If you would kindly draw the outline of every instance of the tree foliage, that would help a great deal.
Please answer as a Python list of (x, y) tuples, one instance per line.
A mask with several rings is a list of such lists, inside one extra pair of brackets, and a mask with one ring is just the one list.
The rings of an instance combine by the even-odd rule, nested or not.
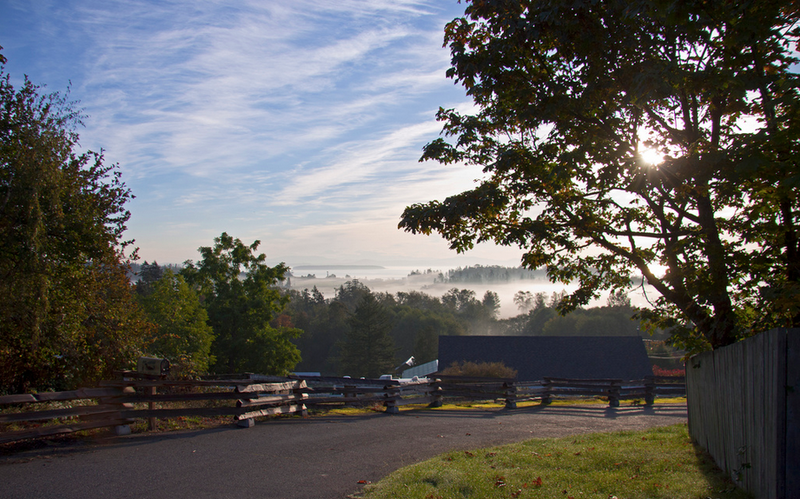
[(515, 304), (522, 313), (526, 313), (534, 308), (534, 295), (529, 291), (518, 291), (514, 296), (513, 300)]
[(493, 291), (487, 290), (484, 294), (482, 304), (486, 313), (490, 319), (496, 319), (499, 313), (500, 307), (500, 299), (498, 294)]
[(141, 265), (138, 274), (139, 279), (136, 282), (135, 290), (138, 295), (143, 296), (147, 295), (152, 292), (153, 285), (163, 277), (165, 271), (164, 267), (159, 266), (155, 260), (151, 265), (145, 260)]
[(178, 371), (182, 374), (190, 375), (206, 373), (215, 360), (210, 351), (215, 334), (208, 322), (208, 314), (201, 304), (198, 296), (181, 275), (174, 274), (171, 270), (155, 269), (159, 265), (148, 266), (151, 275), (161, 276), (154, 280), (150, 279), (146, 281), (147, 293), (138, 295), (138, 300), (150, 321), (157, 327), (152, 343), (148, 347), (149, 354), (169, 359), (174, 367), (173, 372)]
[(283, 263), (273, 267), (266, 265), (264, 254), (254, 254), (261, 242), (257, 241), (248, 246), (224, 232), (214, 240), (215, 246), (199, 248), (202, 258), (198, 263), (187, 261), (181, 274), (197, 291), (207, 312), (215, 337), (212, 347), (212, 353), (217, 360), (212, 369), (218, 373), (255, 372), (265, 374), (287, 374), (300, 360), (300, 352), (290, 340), (300, 335), (301, 330), (283, 326), (273, 327), (269, 324), (287, 305), (289, 297), (281, 293), (276, 286), (284, 277), (288, 269)]
[(130, 214), (124, 207), (133, 196), (121, 180), (117, 165), (105, 165), (102, 153), (77, 153), (80, 116), (65, 96), (55, 93), (41, 96), (40, 89), (26, 78), (19, 91), (12, 86), (8, 75), (0, 67), (0, 390), (7, 391), (71, 387), (112, 375), (112, 370), (127, 367), (140, 352), (151, 330), (133, 299), (127, 277), (126, 241), (122, 238)]
[(337, 363), (338, 359), (338, 347), (344, 339), (346, 331), (350, 328), (347, 323), (349, 313), (345, 305), (338, 302), (328, 302), (315, 286), (312, 291), (306, 290), (299, 292), (291, 289), (288, 294), (291, 298), (287, 311), (294, 326), (304, 331), (303, 335), (293, 341), (302, 353), (302, 359), (295, 369), (301, 371), (321, 372), (328, 375), (335, 375), (338, 371)]
[[(531, 294), (529, 307), (516, 317), (497, 319), (488, 316), (489, 309), (477, 299), (473, 291), (453, 288), (441, 298), (418, 291), (399, 292), (394, 295), (372, 292), (365, 284), (349, 282), (337, 289), (335, 298), (327, 299), (317, 290), (286, 290), (291, 300), (285, 311), (273, 322), (284, 322), (304, 330), (302, 337), (293, 340), (303, 354), (303, 359), (296, 369), (300, 371), (320, 372), (325, 375), (362, 373), (356, 365), (364, 358), (363, 354), (354, 355), (353, 364), (342, 365), (343, 358), (348, 362), (349, 349), (357, 343), (346, 341), (353, 331), (353, 315), (368, 293), (374, 298), (390, 326), (389, 335), (394, 346), (393, 363), (386, 362), (393, 367), (413, 355), (418, 365), (437, 359), (439, 337), (475, 334), (515, 335), (594, 336), (646, 336), (640, 320), (631, 319), (635, 311), (624, 294), (616, 294), (605, 307), (580, 308), (565, 316), (558, 315), (556, 308), (565, 295), (561, 292)], [(352, 310), (348, 309), (352, 296), (343, 290), (354, 290), (362, 301), (354, 304)], [(670, 333), (657, 329), (653, 334), (657, 339), (665, 339)], [(459, 310), (455, 303), (460, 301), (465, 305)], [(392, 371), (384, 371), (379, 374), (387, 374)]]
[(462, 316), (457, 316), (439, 304), (438, 308), (430, 309), (420, 308), (408, 305), (397, 305), (389, 309), (393, 320), (391, 335), (398, 350), (395, 360), (402, 361), (414, 355), (417, 365), (437, 359), (438, 353), (438, 336), (443, 335), (451, 336), (464, 334), (470, 326), (466, 319)]
[(471, 324), (469, 318), (444, 305), (441, 299), (418, 291), (400, 292), (395, 296), (382, 293), (374, 293), (361, 282), (350, 281), (335, 289), (335, 298), (327, 299), (316, 289), (300, 291), (290, 290), (286, 293), (292, 298), (286, 312), (292, 324), (304, 331), (303, 336), (293, 341), (303, 353), (303, 359), (296, 369), (303, 371), (321, 372), (326, 375), (349, 374), (341, 369), (340, 362), (347, 347), (346, 336), (352, 329), (351, 316), (367, 294), (371, 294), (383, 308), (391, 325), (390, 334), (395, 350), (391, 367), (413, 355), (419, 364), (436, 359), (438, 354), (438, 337), (442, 335), (462, 335), (469, 329), (481, 331)]
[(379, 302), (375, 295), (369, 292), (364, 295), (349, 319), (350, 330), (346, 334), (344, 342), (341, 348), (340, 367), (341, 374), (359, 377), (376, 378), (383, 374), (392, 374), (395, 366), (395, 347), (390, 332), (392, 327), (391, 318), (385, 306)]
[[(465, 251), (481, 240), (523, 248), (522, 263), (529, 268), (546, 267), (551, 281), (576, 281), (580, 287), (560, 303), (564, 313), (597, 298), (603, 289), (625, 289), (639, 273), (661, 294), (652, 308), (640, 312), (653, 326), (672, 327), (675, 342), (694, 350), (719, 347), (773, 326), (800, 326), (800, 243), (798, 239), (798, 142), (800, 106), (796, 68), (800, 9), (793, 3), (764, 0), (725, 2), (661, 0), (563, 1), (468, 1), (465, 16), (448, 23), (444, 36), (453, 58), (448, 74), (463, 86), (478, 108), (472, 115), (440, 108), (438, 119), (444, 122), (444, 136), (426, 145), (423, 159), (483, 166), (485, 175), (476, 188), (449, 198), (406, 208), (399, 227), (415, 233), (441, 233), (456, 251)], [(665, 159), (659, 165), (645, 160), (646, 149), (656, 150)]]

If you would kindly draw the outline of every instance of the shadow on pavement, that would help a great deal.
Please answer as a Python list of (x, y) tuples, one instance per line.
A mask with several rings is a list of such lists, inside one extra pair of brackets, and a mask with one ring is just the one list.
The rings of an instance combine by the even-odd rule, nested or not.
[[(432, 409), (428, 408), (407, 410), (393, 415), (381, 413), (350, 415), (316, 415), (305, 417), (283, 417), (258, 421), (257, 425), (267, 425), (275, 427), (286, 426), (328, 425), (332, 424), (350, 425), (379, 418), (422, 418), (430, 420), (458, 419), (462, 421), (509, 418), (518, 415), (529, 415), (565, 416), (592, 419), (615, 419), (648, 415), (686, 419), (686, 406), (681, 404), (674, 405), (608, 407), (604, 405), (538, 405), (513, 409), (477, 409), (469, 408), (447, 409)], [(164, 441), (190, 439), (217, 433), (247, 431), (232, 424), (204, 429), (154, 433), (141, 433), (120, 437), (113, 436), (110, 432), (92, 437), (69, 437), (23, 442), (0, 449), (0, 465), (4, 465), (94, 451), (100, 448), (130, 448)]]

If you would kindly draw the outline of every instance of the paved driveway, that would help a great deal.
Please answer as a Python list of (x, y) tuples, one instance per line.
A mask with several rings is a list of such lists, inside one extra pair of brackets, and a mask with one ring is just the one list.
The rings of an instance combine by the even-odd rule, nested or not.
[(360, 480), (377, 481), (398, 468), (449, 451), (509, 443), (537, 437), (557, 437), (592, 432), (641, 429), (686, 422), (686, 406), (628, 407), (614, 409), (584, 405), (538, 407), (509, 410), (405, 411), (398, 415), (383, 415), (291, 418), (261, 421), (248, 430), (231, 427), (200, 431), (134, 435), (85, 444), (19, 453), (0, 458), (0, 498), (150, 498), (341, 498), (361, 490)]

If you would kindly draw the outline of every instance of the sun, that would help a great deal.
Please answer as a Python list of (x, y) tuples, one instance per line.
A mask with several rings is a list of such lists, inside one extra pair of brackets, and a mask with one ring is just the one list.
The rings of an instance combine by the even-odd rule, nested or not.
[(653, 166), (657, 166), (664, 161), (664, 156), (657, 150), (653, 148), (647, 147), (642, 147), (639, 152), (641, 159), (646, 163)]

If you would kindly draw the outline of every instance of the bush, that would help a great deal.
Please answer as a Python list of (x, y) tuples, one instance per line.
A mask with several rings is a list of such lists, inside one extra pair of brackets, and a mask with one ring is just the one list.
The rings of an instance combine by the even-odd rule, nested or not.
[(477, 363), (469, 361), (460, 363), (454, 362), (441, 373), (447, 375), (477, 377), (504, 378), (517, 378), (517, 370), (507, 366), (502, 362), (481, 362)]

